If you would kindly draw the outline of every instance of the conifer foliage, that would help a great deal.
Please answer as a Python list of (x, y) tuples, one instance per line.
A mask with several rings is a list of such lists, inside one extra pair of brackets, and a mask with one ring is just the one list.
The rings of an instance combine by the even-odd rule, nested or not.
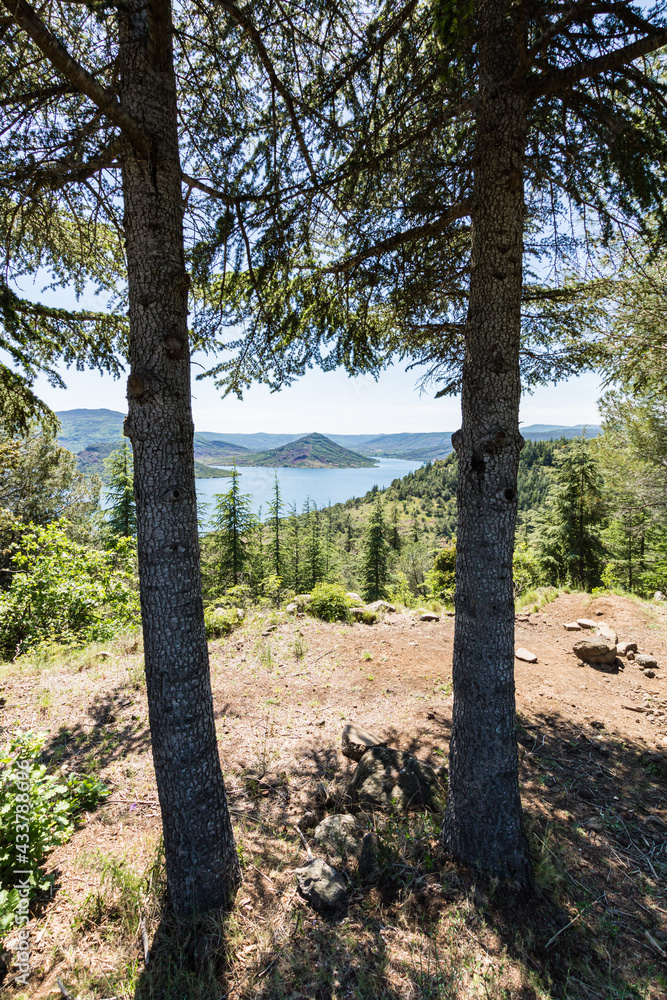
[(540, 556), (550, 579), (560, 583), (570, 583), (581, 589), (589, 591), (601, 582), (604, 549), (601, 532), (606, 522), (607, 508), (604, 495), (604, 480), (589, 446), (583, 437), (573, 442), (557, 456), (552, 485), (548, 492), (545, 513), (540, 523)]
[(365, 596), (370, 602), (386, 597), (386, 587), (388, 579), (389, 551), (389, 546), (386, 539), (387, 530), (383, 512), (382, 500), (379, 494), (375, 501), (368, 523), (364, 540), (363, 551), (363, 569), (362, 576)]
[(133, 482), (133, 465), (132, 452), (126, 441), (122, 446), (106, 458), (104, 464), (108, 479), (105, 499), (107, 504), (106, 513), (106, 521), (110, 534), (114, 537), (136, 537), (136, 509)]

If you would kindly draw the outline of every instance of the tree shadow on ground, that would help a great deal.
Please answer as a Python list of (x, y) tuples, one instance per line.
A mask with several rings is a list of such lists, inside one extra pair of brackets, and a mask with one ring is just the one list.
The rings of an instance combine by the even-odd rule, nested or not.
[[(524, 809), (535, 869), (535, 892), (521, 899), (508, 887), (458, 867), (438, 849), (438, 820), (422, 816), (373, 818), (380, 839), (380, 869), (369, 882), (360, 881), (354, 860), (329, 859), (349, 880), (350, 906), (345, 919), (333, 924), (316, 915), (296, 893), (293, 870), (306, 860), (295, 827), (295, 803), (289, 789), (304, 781), (311, 790), (298, 805), (321, 815), (350, 808), (343, 791), (354, 766), (330, 749), (303, 741), (298, 762), (282, 783), (258, 785), (236, 812), (237, 838), (244, 864), (244, 881), (231, 914), (179, 927), (165, 914), (154, 937), (152, 962), (137, 982), (136, 1000), (250, 998), (295, 1000), (453, 998), (469, 997), (570, 1000), (636, 1000), (667, 995), (667, 904), (667, 830), (660, 815), (666, 803), (664, 761), (633, 742), (553, 714), (517, 722)], [(448, 720), (430, 719), (429, 738), (440, 732), (446, 741)], [(425, 733), (414, 733), (411, 745), (425, 759)]]

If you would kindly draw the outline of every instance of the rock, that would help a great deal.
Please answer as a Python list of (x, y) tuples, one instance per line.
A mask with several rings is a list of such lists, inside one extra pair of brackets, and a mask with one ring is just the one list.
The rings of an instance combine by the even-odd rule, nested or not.
[(299, 893), (309, 904), (316, 911), (326, 917), (334, 917), (343, 914), (347, 907), (348, 897), (344, 878), (319, 857), (295, 871)]
[(347, 814), (339, 815), (326, 816), (314, 831), (314, 837), (329, 851), (344, 857), (348, 856), (359, 857), (362, 849), (363, 832), (354, 816)]
[(665, 596), (662, 592), (658, 591), (656, 591), (654, 595), (654, 601), (658, 602), (663, 601), (665, 600)]
[(631, 650), (627, 652), (626, 657), (629, 661), (634, 661), (635, 657), (635, 653)]
[(307, 811), (302, 817), (298, 824), (301, 830), (308, 830), (318, 826), (318, 818), (316, 813), (312, 811)]
[(596, 610), (598, 611), (595, 611), (596, 616), (602, 616), (604, 612), (600, 610)]
[(622, 656), (626, 656), (630, 653), (637, 653), (637, 643), (633, 642), (623, 642), (617, 644), (617, 655)]
[(582, 618), (577, 620), (577, 622), (581, 628), (592, 629), (596, 628), (597, 624), (594, 620)]
[(377, 868), (378, 842), (376, 833), (368, 832), (364, 836), (362, 842), (358, 868), (358, 873), (361, 879), (366, 880), (372, 877)]
[(312, 595), (308, 593), (296, 595), (295, 601), (300, 609), (308, 605), (312, 600)]
[(364, 753), (355, 771), (348, 789), (352, 802), (370, 809), (376, 808), (400, 811), (422, 807), (436, 813), (443, 813), (445, 806), (445, 791), (432, 767), (420, 761), (406, 752), (376, 746), (369, 749)]
[(648, 678), (652, 679), (656, 677), (655, 671), (652, 669), (648, 669), (644, 670), (644, 675)]
[(272, 624), (262, 631), (262, 636), (265, 637), (277, 630), (278, 626), (276, 624)]
[(657, 660), (653, 657), (647, 654), (640, 653), (635, 656), (635, 660), (637, 664), (644, 669), (657, 669), (658, 667)]
[(392, 613), (396, 611), (395, 606), (383, 600), (379, 600), (366, 605), (367, 610), (378, 612)]
[(354, 592), (347, 592), (346, 597), (353, 602), (358, 605), (362, 605), (363, 601), (362, 597), (358, 594)]
[(286, 606), (285, 611), (290, 614), (296, 614), (298, 610), (298, 604), (295, 602), (291, 602)]
[(610, 645), (601, 639), (594, 640), (582, 640), (574, 644), (573, 649), (576, 655), (582, 660), (590, 664), (614, 664), (616, 657), (616, 645)]
[(378, 620), (378, 616), (376, 612), (364, 607), (355, 607), (350, 609), (350, 613), (356, 621), (369, 625), (375, 624)]
[(520, 660), (530, 663), (536, 663), (538, 659), (537, 655), (533, 653), (522, 647), (519, 647), (515, 652), (515, 657)]
[(618, 637), (615, 631), (610, 627), (603, 623), (601, 623), (596, 626), (596, 633), (611, 646), (615, 646), (618, 641)]
[(101, 650), (94, 654), (96, 658), (99, 658), (103, 660), (107, 659), (111, 657), (111, 653), (105, 650)]
[(446, 614), (447, 617), (453, 617), (455, 616), (455, 612), (453, 611), (447, 611)]
[(581, 631), (581, 626), (576, 622), (564, 623), (564, 628), (568, 631)]
[(342, 751), (343, 755), (355, 761), (359, 761), (365, 752), (371, 747), (377, 746), (386, 747), (386, 741), (384, 741), (353, 723), (349, 723), (344, 726), (342, 737)]
[(424, 622), (440, 622), (440, 616), (435, 613), (431, 612), (426, 612), (420, 615), (420, 620)]
[(660, 753), (650, 753), (645, 755), (643, 759), (649, 763), (655, 771), (659, 773), (662, 777), (667, 777), (667, 756)]

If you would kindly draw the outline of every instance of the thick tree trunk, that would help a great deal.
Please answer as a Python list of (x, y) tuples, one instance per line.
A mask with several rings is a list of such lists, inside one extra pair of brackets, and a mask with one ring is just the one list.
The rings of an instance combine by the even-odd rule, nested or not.
[(453, 676), (454, 707), (450, 759), (450, 785), (442, 842), (459, 860), (527, 887), (532, 877), (521, 811), (515, 732), (513, 554), (517, 500), (517, 468), (522, 443), (518, 421), (520, 394), (519, 354), (524, 212), (522, 171), (527, 128), (525, 98), (512, 90), (510, 80), (518, 59), (517, 35), (506, 0), (478, 0), (476, 7), (481, 34), (479, 48), (481, 105), (478, 113), (474, 155), (473, 228), (470, 290), (462, 396), (462, 428), (453, 439), (459, 458), (456, 588), (456, 618)]
[(152, 156), (145, 158), (125, 139), (123, 154), (123, 182), (130, 312), (130, 376), (128, 382), (129, 414), (125, 429), (133, 444), (139, 569), (148, 701), (154, 764), (162, 815), (169, 899), (177, 912), (184, 913), (229, 905), (240, 876), (217, 747), (201, 591), (194, 468), (187, 316), (188, 282), (183, 253), (182, 208), (175, 83), (171, 39), (171, 10), (168, 0), (129, 0), (120, 10), (121, 100), (124, 108), (138, 121), (152, 141)]

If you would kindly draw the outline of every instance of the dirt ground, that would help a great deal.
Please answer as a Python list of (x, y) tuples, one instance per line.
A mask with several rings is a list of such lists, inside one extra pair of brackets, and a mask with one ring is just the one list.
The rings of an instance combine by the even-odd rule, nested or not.
[[(344, 866), (352, 892), (349, 914), (340, 924), (326, 925), (297, 896), (293, 871), (306, 857), (295, 828), (307, 809), (323, 815), (346, 810), (345, 789), (355, 765), (339, 752), (342, 726), (351, 720), (433, 764), (446, 763), (451, 719), (451, 670), (454, 618), (422, 623), (417, 612), (392, 613), (375, 626), (330, 624), (270, 611), (250, 614), (237, 633), (211, 644), (212, 679), (220, 750), (244, 877), (232, 915), (195, 933), (174, 928), (161, 911), (158, 812), (139, 649), (129, 640), (60, 661), (7, 666), (2, 677), (2, 729), (49, 730), (46, 757), (67, 770), (94, 772), (112, 788), (110, 798), (82, 821), (71, 840), (51, 854), (45, 867), (56, 875), (54, 897), (43, 902), (31, 923), (32, 961), (31, 997), (62, 996), (57, 977), (74, 998), (315, 998), (583, 998), (667, 998), (667, 629), (667, 609), (619, 597), (564, 594), (535, 614), (517, 614), (516, 645), (537, 654), (537, 664), (516, 662), (517, 718), (522, 795), (535, 866), (536, 890), (531, 900), (518, 901), (502, 887), (458, 869), (438, 848), (438, 823), (432, 816), (376, 817), (385, 866), (373, 885), (360, 884), (353, 862)], [(578, 664), (571, 646), (586, 634), (566, 632), (564, 623), (583, 617), (597, 620), (657, 658), (660, 668), (651, 679), (631, 662), (609, 672)], [(138, 920), (144, 917), (151, 945), (151, 963), (144, 971)], [(10, 973), (4, 984), (9, 996), (19, 996)]]

